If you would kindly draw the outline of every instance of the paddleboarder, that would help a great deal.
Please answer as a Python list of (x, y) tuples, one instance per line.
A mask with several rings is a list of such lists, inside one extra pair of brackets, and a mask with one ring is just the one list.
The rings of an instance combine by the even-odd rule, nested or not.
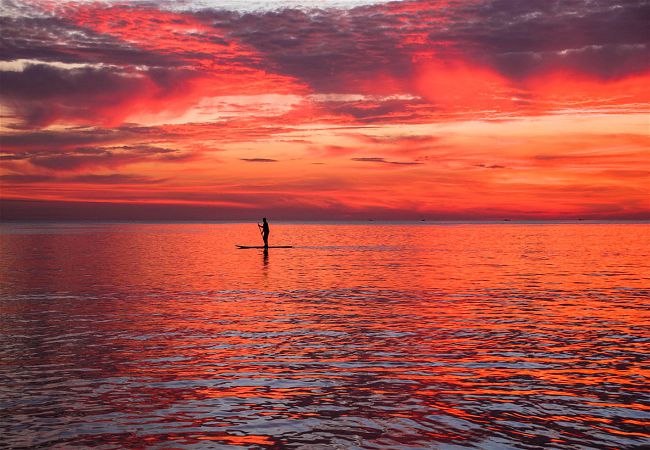
[(268, 237), (270, 232), (268, 223), (266, 218), (262, 218), (263, 223), (261, 224), (258, 223), (258, 226), (262, 235), (265, 249), (268, 248)]

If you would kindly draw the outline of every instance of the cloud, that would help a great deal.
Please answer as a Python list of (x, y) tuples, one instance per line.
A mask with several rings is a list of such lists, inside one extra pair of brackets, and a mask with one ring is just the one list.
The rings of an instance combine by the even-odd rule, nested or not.
[(94, 174), (79, 175), (74, 177), (59, 178), (59, 181), (65, 182), (110, 185), (150, 184), (156, 184), (166, 181), (163, 179), (151, 178), (138, 175), (113, 173), (115, 174), (106, 174), (102, 175)]
[[(153, 5), (129, 4), (109, 5), (98, 3), (78, 3), (53, 10), (62, 17), (5, 18), (6, 24), (16, 35), (10, 33), (4, 44), (9, 50), (5, 61), (22, 62), (18, 67), (24, 69), (0, 72), (2, 99), (24, 122), (25, 127), (36, 128), (58, 123), (119, 125), (129, 118), (155, 114), (179, 115), (205, 98), (230, 94), (293, 93), (301, 89), (292, 79), (279, 75), (273, 75), (269, 67), (261, 67), (260, 59), (251, 49), (243, 48), (236, 42), (224, 39), (217, 29), (202, 22), (192, 15), (159, 10)], [(25, 35), (24, 26), (31, 34)]]
[(12, 106), (14, 110), (24, 121), (25, 126), (31, 128), (43, 127), (56, 122), (114, 125), (120, 124), (128, 117), (139, 111), (161, 111), (171, 108), (176, 98), (186, 95), (189, 87), (200, 76), (189, 71), (161, 69), (135, 70), (125, 70), (112, 67), (89, 67), (65, 69), (49, 65), (27, 65), (23, 71), (8, 71), (0, 72), (0, 82), (3, 88), (0, 94), (2, 101)]
[[(218, 4), (219, 9), (232, 11), (245, 12), (275, 11), (283, 9), (295, 9), (311, 11), (315, 9), (346, 9), (366, 5), (371, 5), (393, 1), (394, 0), (320, 0), (316, 6), (312, 0), (220, 0)], [(166, 8), (182, 10), (197, 10), (208, 8), (214, 8), (215, 4), (213, 0), (202, 0), (174, 1), (168, 0), (160, 4)]]
[(277, 93), (278, 94), (295, 93), (303, 88), (294, 78), (276, 74), (272, 67), (264, 64), (263, 57), (252, 48), (244, 45), (233, 36), (225, 34), (217, 21), (224, 18), (227, 22), (230, 15), (224, 12), (218, 14), (210, 21), (201, 13), (177, 13), (157, 9), (154, 5), (122, 4), (107, 6), (95, 3), (91, 3), (66, 10), (65, 17), (80, 27), (111, 36), (140, 49), (181, 59), (184, 68), (199, 72), (206, 77), (208, 84), (201, 86), (203, 96), (231, 95), (235, 92), (241, 95)]
[(380, 149), (381, 153), (396, 156), (403, 156), (408, 155), (412, 156), (421, 154), (443, 146), (441, 137), (433, 135), (410, 135), (406, 134), (392, 135), (373, 135), (361, 133), (343, 133), (342, 135), (363, 143), (365, 148), (369, 151)]
[(276, 70), (306, 82), (314, 91), (327, 94), (334, 93), (372, 94), (403, 93), (403, 89), (382, 85), (382, 78), (389, 80), (408, 78), (412, 67), (409, 54), (400, 50), (400, 39), (398, 24), (391, 16), (378, 11), (371, 15), (355, 10), (320, 10), (309, 12), (291, 9), (252, 14), (229, 14), (226, 21), (222, 13), (214, 13), (213, 22), (228, 35), (258, 50)]
[(490, 165), (484, 164), (477, 164), (474, 166), (478, 167), (490, 169), (503, 169), (507, 168), (506, 166), (494, 164)]
[(650, 40), (647, 31), (647, 18), (650, 13), (650, 4), (642, 0), (632, 0), (615, 4), (607, 1), (575, 0), (564, 2), (505, 0), (487, 0), (436, 4), (428, 1), (410, 1), (345, 10), (329, 9), (309, 12), (291, 9), (245, 14), (214, 13), (212, 21), (226, 33), (257, 49), (274, 63), (278, 70), (305, 81), (318, 93), (406, 93), (411, 89), (409, 80), (413, 79), (421, 61), (435, 57), (452, 60), (467, 56), (475, 62), (496, 68), (503, 75), (515, 78), (556, 67), (575, 70), (605, 78), (641, 72), (648, 69), (647, 46)]
[(119, 146), (115, 147), (80, 147), (68, 150), (56, 151), (42, 151), (18, 153), (7, 155), (10, 161), (24, 161), (35, 167), (55, 171), (76, 171), (84, 169), (102, 167), (113, 168), (140, 162), (174, 162), (190, 160), (198, 156), (192, 152), (183, 152), (176, 150), (151, 146)]
[(420, 106), (424, 103), (420, 100), (393, 100), (383, 102), (367, 101), (343, 102), (334, 103), (327, 104), (328, 108), (332, 113), (343, 116), (349, 116), (355, 121), (366, 123), (399, 122), (417, 120), (419, 111), (411, 107), (416, 105)]
[(631, 0), (623, 2), (614, 2), (603, 0), (574, 0), (563, 2), (551, 2), (543, 0), (487, 0), (459, 6), (449, 13), (449, 22), (443, 27), (430, 28), (427, 38), (429, 42), (451, 42), (458, 48), (463, 49), (474, 59), (490, 65), (506, 76), (515, 77), (527, 76), (540, 71), (560, 68), (573, 70), (602, 78), (619, 77), (648, 70), (650, 66), (647, 55), (650, 38), (647, 32), (647, 21), (650, 14), (650, 3), (644, 0)]
[(0, 184), (5, 183), (19, 183), (17, 184), (28, 183), (26, 184), (36, 183), (47, 182), (56, 180), (56, 177), (45, 175), (31, 175), (13, 174), (8, 175), (0, 175)]
[(0, 61), (32, 60), (47, 63), (65, 63), (70, 64), (79, 63), (121, 66), (172, 67), (182, 66), (184, 61), (171, 55), (145, 50), (109, 35), (76, 25), (63, 17), (47, 16), (29, 17), (27, 10), (23, 9), (22, 16), (17, 15), (0, 17), (0, 27), (3, 31), (0, 36), (0, 45), (3, 50), (0, 54)]
[(418, 162), (410, 161), (412, 162), (396, 161), (389, 161), (384, 158), (380, 157), (359, 157), (355, 158), (351, 158), (352, 161), (363, 162), (382, 163), (380, 164), (400, 165), (409, 166), (416, 165), (422, 165), (422, 162)]
[[(441, 203), (474, 217), (525, 211), (546, 216), (588, 210), (626, 214), (641, 211), (647, 194), (641, 169), (645, 161), (649, 69), (647, 23), (650, 5), (647, 1), (568, 0), (564, 1), (475, 0), (375, 2), (352, 8), (290, 8), (230, 10), (213, 2), (198, 3), (154, 1), (33, 2), (5, 0), (9, 13), (1, 20), (0, 91), (4, 133), (2, 143), (2, 197), (112, 202), (172, 203), (165, 215), (180, 203), (208, 203), (233, 214), (269, 207), (300, 217), (316, 211), (318, 217), (359, 217), (406, 217), (407, 210), (436, 212)], [(255, 170), (243, 162), (266, 164), (280, 152), (286, 157), (270, 171)], [(137, 210), (113, 204), (107, 211), (138, 214)], [(68, 203), (60, 207), (73, 215), (78, 204)], [(151, 217), (162, 214), (162, 207), (150, 206)], [(213, 213), (187, 209), (188, 216)], [(218, 161), (216, 150), (232, 156)]]
[(81, 146), (96, 145), (127, 141), (135, 139), (150, 139), (153, 135), (160, 137), (165, 134), (159, 129), (154, 130), (144, 127), (133, 127), (126, 126), (118, 128), (76, 127), (59, 130), (28, 131), (5, 133), (0, 138), (3, 152), (15, 152), (57, 150)]
[(6, 175), (0, 175), (0, 183), (9, 184), (53, 183), (95, 184), (104, 185), (127, 185), (156, 184), (165, 181), (161, 179), (155, 179), (137, 175), (113, 173), (115, 174), (88, 174), (69, 177), (62, 177), (51, 175), (24, 175), (20, 174)]
[(404, 134), (396, 135), (378, 136), (359, 133), (351, 133), (346, 135), (363, 142), (371, 144), (386, 145), (396, 145), (400, 146), (405, 145), (426, 145), (437, 142), (441, 139), (438, 136), (428, 135), (412, 135)]
[(486, 0), (466, 2), (406, 1), (361, 6), (353, 8), (256, 10), (249, 12), (189, 8), (184, 11), (171, 11), (154, 3), (71, 3), (30, 15), (28, 6), (14, 7), (14, 14), (3, 18), (3, 58), (7, 61), (23, 61), (24, 70), (0, 73), (4, 100), (29, 127), (43, 127), (53, 123), (103, 124), (113, 126), (126, 121), (163, 113), (164, 119), (179, 116), (203, 100), (225, 95), (291, 94), (304, 96), (323, 109), (318, 115), (331, 114), (352, 123), (426, 122), (446, 111), (519, 111), (532, 103), (530, 79), (557, 71), (605, 81), (650, 71), (647, 53), (650, 40), (646, 31), (650, 5), (642, 0), (631, 0), (617, 4), (601, 0), (573, 0), (569, 2)]
[(240, 160), (248, 162), (259, 163), (268, 163), (277, 162), (279, 161), (275, 159), (261, 158), (240, 158)]

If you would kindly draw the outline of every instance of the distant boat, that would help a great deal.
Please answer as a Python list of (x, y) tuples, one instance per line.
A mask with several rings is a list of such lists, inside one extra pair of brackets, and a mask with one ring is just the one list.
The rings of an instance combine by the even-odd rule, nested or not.
[(510, 221), (512, 220), (508, 218), (504, 218), (506, 219), (503, 219), (503, 221)]

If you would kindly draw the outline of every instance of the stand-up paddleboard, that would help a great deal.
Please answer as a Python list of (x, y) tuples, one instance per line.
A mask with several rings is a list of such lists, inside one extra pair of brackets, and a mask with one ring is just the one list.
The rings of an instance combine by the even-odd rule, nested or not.
[(293, 248), (293, 246), (267, 246), (269, 247), (261, 246), (253, 246), (235, 245), (240, 249), (255, 249), (274, 248)]

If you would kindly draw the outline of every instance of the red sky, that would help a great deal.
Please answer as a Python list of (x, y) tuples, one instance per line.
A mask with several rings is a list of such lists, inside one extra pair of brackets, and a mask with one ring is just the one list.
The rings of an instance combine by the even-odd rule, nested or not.
[(1, 142), (0, 163), (0, 213), (3, 219), (243, 219), (267, 216), (276, 219), (576, 219), (650, 219), (650, 56), (648, 52), (650, 5), (644, 1), (566, 1), (562, 2), (505, 0), (371, 2), (360, 0), (289, 1), (138, 1), (12, 1), (3, 2), (0, 71)]

